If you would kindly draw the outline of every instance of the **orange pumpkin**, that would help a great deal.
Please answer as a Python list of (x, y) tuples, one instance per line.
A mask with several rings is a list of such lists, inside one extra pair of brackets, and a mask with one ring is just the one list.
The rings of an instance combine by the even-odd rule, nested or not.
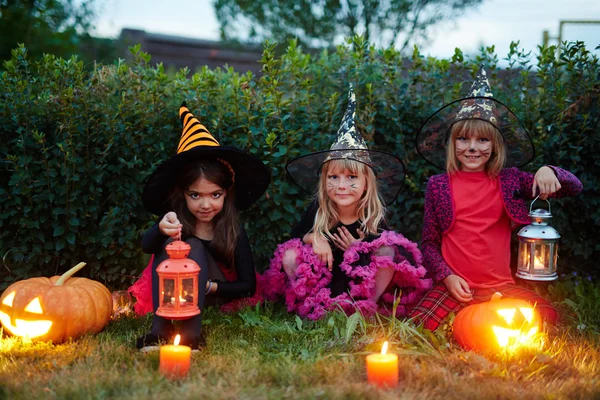
[(86, 263), (80, 263), (61, 276), (32, 278), (14, 283), (6, 289), (0, 298), (0, 321), (5, 330), (16, 336), (32, 339), (59, 343), (71, 338), (76, 339), (89, 332), (94, 333), (100, 332), (110, 320), (112, 311), (112, 296), (108, 289), (99, 282), (84, 278), (71, 278), (71, 276), (83, 267)]
[(478, 351), (509, 349), (515, 349), (519, 347), (531, 345), (534, 338), (541, 330), (541, 319), (538, 312), (531, 304), (524, 300), (507, 298), (503, 300), (501, 293), (495, 293), (490, 301), (466, 307), (457, 314), (453, 324), (454, 337), (461, 346), (467, 349)]

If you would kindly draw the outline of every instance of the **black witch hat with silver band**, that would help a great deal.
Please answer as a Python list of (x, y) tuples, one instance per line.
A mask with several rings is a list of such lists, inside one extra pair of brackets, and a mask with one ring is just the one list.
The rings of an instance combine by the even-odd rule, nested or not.
[(424, 124), (416, 137), (415, 143), (418, 153), (432, 165), (445, 170), (446, 160), (446, 146), (449, 139), (452, 125), (461, 120), (477, 119), (485, 121), (493, 125), (500, 133), (503, 139), (506, 150), (506, 167), (521, 167), (532, 161), (534, 157), (534, 147), (531, 138), (519, 119), (507, 106), (494, 98), (488, 81), (485, 69), (481, 67), (471, 88), (469, 97), (463, 98), (446, 105), (431, 116)]
[(319, 177), (323, 164), (332, 160), (345, 159), (354, 160), (367, 165), (373, 169), (378, 182), (379, 191), (385, 203), (390, 204), (396, 199), (404, 179), (404, 165), (398, 157), (389, 153), (369, 149), (360, 133), (356, 129), (355, 123), (356, 101), (352, 86), (350, 86), (348, 97), (348, 105), (335, 141), (329, 150), (322, 151), (301, 156), (288, 162), (286, 169), (293, 181), (304, 190), (312, 194), (317, 189)]

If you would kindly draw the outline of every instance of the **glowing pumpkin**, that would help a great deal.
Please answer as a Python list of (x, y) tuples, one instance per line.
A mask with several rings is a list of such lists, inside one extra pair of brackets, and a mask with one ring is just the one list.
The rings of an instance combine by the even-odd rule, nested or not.
[(466, 307), (457, 314), (453, 324), (454, 337), (460, 345), (467, 349), (478, 351), (509, 349), (515, 349), (519, 347), (532, 345), (534, 339), (541, 329), (541, 319), (537, 311), (529, 302), (518, 299), (501, 299), (502, 295), (495, 292), (490, 301)]
[(71, 338), (75, 339), (89, 332), (96, 333), (102, 330), (110, 320), (112, 311), (112, 295), (105, 286), (96, 281), (84, 278), (71, 278), (71, 276), (83, 267), (86, 263), (80, 263), (61, 276), (32, 278), (14, 283), (6, 289), (0, 298), (0, 321), (5, 330), (16, 336), (32, 339), (47, 341), (51, 340), (55, 343), (59, 343)]

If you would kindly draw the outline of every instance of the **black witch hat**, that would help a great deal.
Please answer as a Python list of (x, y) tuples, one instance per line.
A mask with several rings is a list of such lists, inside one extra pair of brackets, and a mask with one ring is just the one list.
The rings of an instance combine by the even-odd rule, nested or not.
[(324, 163), (334, 160), (343, 159), (348, 159), (357, 161), (367, 165), (372, 168), (378, 181), (379, 191), (385, 203), (390, 204), (396, 199), (404, 179), (404, 166), (401, 160), (393, 154), (375, 150), (369, 150), (363, 138), (357, 130), (355, 123), (356, 99), (352, 86), (350, 86), (348, 97), (348, 105), (336, 138), (329, 150), (321, 151), (301, 156), (288, 162), (286, 169), (293, 181), (304, 190), (312, 194), (317, 187), (321, 169)]
[(471, 87), (469, 97), (463, 98), (446, 105), (432, 115), (421, 128), (416, 137), (415, 143), (418, 153), (432, 165), (445, 170), (446, 160), (446, 146), (449, 139), (452, 126), (457, 122), (462, 120), (477, 119), (485, 121), (493, 125), (501, 133), (506, 151), (506, 167), (521, 167), (532, 161), (534, 157), (534, 147), (531, 138), (519, 119), (507, 106), (494, 98), (488, 81), (486, 72), (482, 65)]
[(246, 209), (259, 199), (266, 190), (270, 181), (270, 172), (260, 159), (232, 146), (221, 146), (208, 130), (189, 110), (184, 102), (180, 108), (179, 113), (183, 129), (177, 150), (177, 154), (159, 165), (149, 178), (145, 186), (142, 198), (145, 208), (154, 214), (161, 215), (170, 210), (168, 200), (171, 191), (175, 184), (177, 175), (188, 163), (203, 159), (214, 159), (228, 164), (232, 168), (236, 195), (236, 204), (240, 210)]

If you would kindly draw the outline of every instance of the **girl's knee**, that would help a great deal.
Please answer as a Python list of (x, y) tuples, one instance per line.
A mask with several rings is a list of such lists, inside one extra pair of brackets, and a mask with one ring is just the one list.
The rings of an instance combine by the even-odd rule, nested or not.
[(394, 257), (395, 253), (395, 251), (394, 247), (390, 246), (381, 246), (373, 253), (376, 257), (377, 256)]
[(289, 278), (295, 278), (295, 272), (298, 266), (297, 258), (298, 256), (298, 250), (294, 248), (289, 248), (291, 249), (286, 250), (283, 256), (282, 261), (283, 268)]

